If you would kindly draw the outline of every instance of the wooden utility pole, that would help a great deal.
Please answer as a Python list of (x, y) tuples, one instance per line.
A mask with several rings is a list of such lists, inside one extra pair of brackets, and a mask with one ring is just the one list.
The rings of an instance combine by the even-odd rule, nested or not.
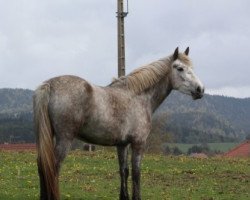
[(128, 12), (124, 12), (124, 7), (123, 0), (117, 0), (117, 19), (118, 37), (118, 77), (126, 75), (125, 74), (125, 41), (124, 24), (124, 18), (127, 16)]

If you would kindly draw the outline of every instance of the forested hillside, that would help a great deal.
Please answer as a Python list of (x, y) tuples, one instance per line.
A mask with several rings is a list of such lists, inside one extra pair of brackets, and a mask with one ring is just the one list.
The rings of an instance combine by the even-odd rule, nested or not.
[(25, 89), (0, 89), (0, 143), (9, 142), (34, 142), (35, 139), (33, 131), (33, 127), (32, 104), (32, 99), (33, 91)]
[[(250, 125), (249, 121), (250, 117), (250, 99), (241, 99), (219, 96), (205, 95), (203, 99), (195, 101), (193, 101), (191, 97), (174, 92), (173, 92), (161, 106), (155, 114), (153, 122), (154, 127), (151, 135), (159, 136), (166, 135), (168, 139), (174, 142), (190, 143), (207, 142), (223, 142), (243, 140), (250, 131)], [(35, 139), (33, 131), (32, 100), (33, 90), (17, 89), (0, 89), (0, 143), (7, 142), (19, 142), (23, 141), (28, 142), (33, 142)]]
[(11, 89), (5, 88), (7, 89), (0, 89), (0, 114), (10, 114), (10, 115), (24, 112), (26, 113), (32, 111), (32, 98), (33, 92), (32, 90), (24, 89)]
[(173, 92), (161, 106), (155, 116), (160, 120), (164, 115), (166, 120), (165, 127), (166, 131), (172, 133), (174, 141), (187, 143), (194, 142), (212, 142), (214, 141), (218, 142), (231, 141), (244, 140), (250, 131), (250, 98), (240, 99), (229, 97), (206, 95), (202, 99), (194, 101), (188, 96), (175, 92)]

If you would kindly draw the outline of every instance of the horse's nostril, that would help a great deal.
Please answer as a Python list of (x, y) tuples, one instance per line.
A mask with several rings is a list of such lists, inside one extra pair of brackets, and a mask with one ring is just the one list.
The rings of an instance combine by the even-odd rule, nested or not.
[(197, 93), (201, 93), (201, 87), (199, 85), (196, 89)]

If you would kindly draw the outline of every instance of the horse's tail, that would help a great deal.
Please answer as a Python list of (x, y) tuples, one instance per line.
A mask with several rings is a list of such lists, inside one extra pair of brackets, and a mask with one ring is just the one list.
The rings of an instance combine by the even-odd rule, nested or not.
[(34, 117), (35, 127), (37, 142), (37, 148), (38, 156), (37, 160), (38, 170), (40, 178), (41, 196), (45, 196), (45, 199), (54, 200), (59, 200), (58, 174), (56, 168), (56, 162), (55, 157), (53, 137), (53, 133), (48, 111), (48, 107), (50, 96), (50, 85), (47, 83), (42, 84), (35, 92), (33, 99), (33, 103)]

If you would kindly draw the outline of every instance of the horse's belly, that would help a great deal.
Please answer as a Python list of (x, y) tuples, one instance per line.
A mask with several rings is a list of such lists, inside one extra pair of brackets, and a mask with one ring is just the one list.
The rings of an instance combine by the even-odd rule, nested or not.
[(127, 142), (125, 137), (121, 135), (116, 131), (112, 130), (108, 130), (107, 128), (96, 126), (98, 125), (87, 125), (83, 126), (79, 134), (78, 133), (78, 138), (84, 141), (95, 144), (110, 146), (113, 146), (121, 143), (125, 143)]

